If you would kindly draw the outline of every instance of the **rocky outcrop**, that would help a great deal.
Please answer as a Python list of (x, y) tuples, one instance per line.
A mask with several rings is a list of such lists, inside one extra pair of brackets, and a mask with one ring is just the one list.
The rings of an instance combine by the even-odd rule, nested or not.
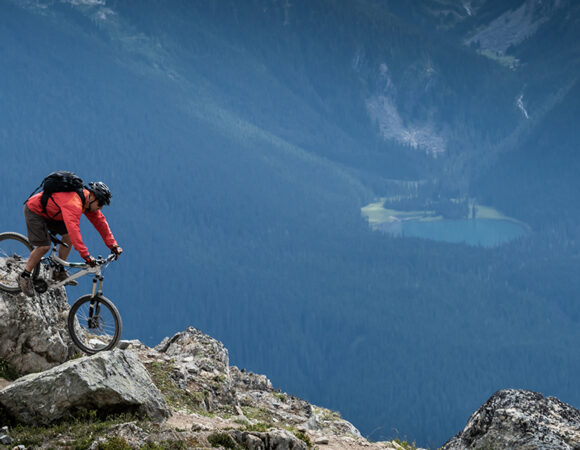
[(175, 357), (181, 359), (184, 363), (196, 361), (190, 367), (193, 372), (199, 372), (199, 371), (227, 373), (229, 368), (229, 357), (228, 352), (222, 343), (192, 327), (188, 327), (186, 331), (178, 333), (171, 338), (165, 338), (159, 345), (155, 347), (155, 350), (170, 357)]
[[(66, 328), (68, 303), (64, 289), (27, 299), (21, 295), (0, 294), (0, 363), (7, 362), (20, 373), (30, 373), (12, 382), (0, 379), (0, 417), (30, 427), (53, 424), (83, 411), (96, 411), (103, 416), (121, 412), (133, 413), (145, 420), (137, 422), (120, 419), (82, 442), (90, 449), (108, 442), (138, 448), (149, 445), (184, 445), (189, 448), (219, 446), (230, 448), (294, 450), (316, 447), (323, 449), (392, 449), (409, 448), (408, 444), (393, 442), (370, 443), (362, 437), (357, 429), (337, 413), (275, 389), (267, 377), (229, 365), (229, 353), (222, 343), (191, 327), (151, 348), (137, 340), (121, 342), (120, 349), (70, 361), (77, 351), (70, 340)], [(580, 448), (580, 412), (556, 399), (528, 391), (507, 390), (498, 392), (473, 414), (464, 430), (444, 445), (447, 450), (487, 448), (502, 449), (567, 449)], [(58, 438), (42, 438), (43, 446), (78, 446), (78, 436), (58, 434)], [(3, 427), (0, 443), (21, 444), (25, 431)]]
[(580, 411), (564, 403), (553, 397), (545, 397), (538, 393), (530, 391), (509, 389), (498, 391), (470, 417), (464, 430), (444, 445), (442, 449), (449, 450), (478, 449), (512, 450), (519, 449), (580, 449)]
[(229, 365), (229, 359), (227, 350), (222, 343), (190, 326), (188, 329), (162, 341), (153, 350), (136, 341), (127, 347), (134, 350), (149, 369), (159, 377), (166, 377), (163, 383), (175, 386), (181, 394), (175, 399), (176, 403), (195, 409), (202, 413), (233, 415), (237, 422), (249, 425), (264, 423), (272, 425), (281, 424), (299, 429), (335, 436), (346, 435), (361, 438), (360, 433), (354, 426), (335, 413), (326, 409), (317, 407), (303, 400), (275, 389), (267, 376), (257, 374)]
[[(229, 448), (296, 450), (316, 446), (330, 449), (409, 448), (396, 442), (369, 443), (353, 425), (336, 413), (275, 389), (268, 378), (230, 365), (228, 352), (222, 343), (191, 327), (151, 348), (138, 341), (122, 341), (120, 349), (74, 360), (69, 360), (76, 351), (69, 339), (66, 324), (68, 306), (65, 291), (59, 290), (29, 299), (21, 295), (0, 294), (0, 362), (6, 361), (20, 373), (31, 373), (11, 383), (0, 379), (0, 418), (32, 427), (54, 423), (84, 411), (96, 411), (104, 416), (121, 412), (133, 413), (146, 420), (138, 422), (123, 420), (108, 426), (83, 444), (95, 449), (108, 442), (138, 448), (149, 445), (183, 445), (197, 447), (219, 446)], [(498, 392), (471, 416), (464, 430), (444, 445), (445, 450), (482, 449), (580, 449), (580, 411), (553, 398), (529, 391), (505, 390)], [(10, 430), (1, 422), (0, 443), (21, 444), (25, 432), (17, 428)], [(47, 438), (46, 446), (78, 446), (78, 437), (59, 435), (58, 441)]]
[(69, 415), (73, 415), (80, 410), (96, 410), (104, 415), (114, 412), (134, 412), (155, 421), (163, 420), (169, 416), (169, 410), (160, 392), (153, 383), (146, 369), (135, 355), (129, 351), (115, 350), (71, 361), (41, 373), (28, 375), (20, 378), (0, 392), (0, 404), (11, 418), (19, 423), (32, 424), (49, 424)]
[(30, 298), (20, 294), (12, 295), (0, 291), (0, 359), (11, 365), (18, 373), (25, 374), (45, 370), (58, 365), (70, 359), (76, 351), (67, 331), (66, 322), (69, 307), (64, 289), (60, 289)]

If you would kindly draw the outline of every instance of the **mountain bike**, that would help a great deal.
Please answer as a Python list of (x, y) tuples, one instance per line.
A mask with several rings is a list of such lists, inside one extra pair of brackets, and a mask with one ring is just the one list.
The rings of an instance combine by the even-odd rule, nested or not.
[[(48, 256), (43, 257), (41, 261), (33, 270), (32, 275), (36, 293), (42, 293), (62, 287), (68, 283), (88, 274), (93, 274), (92, 292), (77, 299), (70, 308), (67, 323), (69, 333), (75, 345), (85, 353), (92, 354), (114, 348), (120, 341), (122, 330), (122, 323), (120, 315), (112, 301), (104, 297), (102, 289), (104, 278), (101, 271), (117, 258), (113, 253), (105, 258), (99, 256), (94, 267), (84, 262), (67, 262), (58, 257), (57, 249), (59, 244), (69, 247), (55, 236), (51, 234), (52, 248)], [(0, 290), (17, 295), (21, 290), (18, 282), (18, 278), (26, 266), (28, 258), (34, 247), (30, 244), (27, 238), (21, 234), (12, 232), (0, 233)], [(53, 280), (54, 272), (64, 267), (79, 270), (62, 281)]]

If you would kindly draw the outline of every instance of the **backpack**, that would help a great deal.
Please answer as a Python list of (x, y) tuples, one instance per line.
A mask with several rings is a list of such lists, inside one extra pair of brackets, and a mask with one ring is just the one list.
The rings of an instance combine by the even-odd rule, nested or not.
[(41, 204), (46, 215), (47, 211), (46, 209), (49, 198), (52, 198), (52, 194), (59, 192), (76, 192), (79, 196), (84, 206), (85, 200), (85, 196), (83, 191), (84, 183), (82, 179), (72, 172), (64, 171), (57, 171), (48, 175), (28, 198), (27, 201), (42, 188)]

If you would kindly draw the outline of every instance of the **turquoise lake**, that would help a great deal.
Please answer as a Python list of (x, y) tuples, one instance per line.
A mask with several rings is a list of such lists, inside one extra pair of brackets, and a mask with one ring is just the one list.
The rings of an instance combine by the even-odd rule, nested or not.
[(465, 243), (471, 245), (479, 245), (487, 247), (494, 247), (525, 235), (529, 232), (526, 226), (512, 221), (495, 219), (465, 219), (463, 220), (445, 220), (425, 222), (421, 221), (399, 221), (381, 224), (376, 228), (393, 235), (403, 237), (416, 237), (455, 243)]

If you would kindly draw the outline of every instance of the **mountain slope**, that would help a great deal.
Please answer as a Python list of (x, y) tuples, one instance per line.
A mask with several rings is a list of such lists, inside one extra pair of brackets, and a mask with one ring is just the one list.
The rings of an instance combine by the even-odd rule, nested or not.
[[(104, 291), (121, 307), (127, 337), (141, 336), (148, 344), (192, 324), (221, 339), (238, 359), (235, 364), (270, 374), (276, 385), (339, 411), (373, 439), (400, 435), (427, 445), (439, 445), (462, 426), (465, 416), (497, 389), (511, 385), (546, 392), (580, 405), (574, 374), (580, 366), (574, 350), (578, 337), (577, 285), (572, 275), (578, 270), (577, 230), (561, 221), (561, 210), (542, 216), (522, 187), (530, 184), (549, 201), (562, 192), (561, 208), (571, 211), (570, 223), (575, 223), (574, 135), (576, 47), (553, 46), (560, 25), (570, 43), (578, 10), (569, 2), (548, 22), (507, 53), (521, 61), (515, 70), (465, 44), (467, 37), (524, 2), (472, 2), (478, 13), (443, 27), (426, 8), (448, 2), (415, 2), (426, 27), (397, 2), (273, 1), (226, 2), (72, 1), (0, 2), (0, 55), (7, 69), (0, 73), (2, 165), (0, 206), (5, 229), (24, 231), (20, 203), (51, 169), (74, 169), (87, 180), (101, 179), (113, 188), (113, 205), (104, 212), (125, 252), (121, 263), (108, 272)], [(433, 196), (474, 196), (528, 222), (538, 232), (501, 248), (486, 249), (409, 239), (396, 239), (371, 232), (360, 216), (360, 207), (377, 197), (407, 195), (410, 185), (399, 181), (429, 180), (440, 189)], [(95, 255), (105, 250), (87, 222), (82, 232)], [(547, 157), (551, 139), (558, 137), (567, 146), (560, 159)], [(545, 38), (546, 44), (536, 53), (532, 49)]]

